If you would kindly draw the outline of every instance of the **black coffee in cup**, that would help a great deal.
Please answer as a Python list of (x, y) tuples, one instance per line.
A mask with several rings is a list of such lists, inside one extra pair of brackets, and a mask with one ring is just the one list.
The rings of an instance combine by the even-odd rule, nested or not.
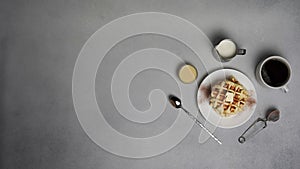
[(264, 63), (261, 70), (261, 74), (262, 78), (266, 84), (267, 83), (270, 86), (275, 87), (279, 87), (283, 85), (288, 81), (290, 77), (289, 68), (285, 63), (280, 60), (274, 59), (270, 59)]

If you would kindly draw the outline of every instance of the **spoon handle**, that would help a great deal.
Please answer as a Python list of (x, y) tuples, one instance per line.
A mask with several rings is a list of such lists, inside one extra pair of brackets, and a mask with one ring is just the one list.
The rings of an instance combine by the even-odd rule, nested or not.
[(252, 123), (238, 139), (238, 140), (240, 143), (244, 143), (247, 140), (253, 137), (257, 134), (262, 130), (267, 127), (267, 122), (266, 122), (267, 120), (266, 119), (258, 118), (257, 120)]
[(195, 121), (195, 123), (205, 130), (213, 139), (221, 145), (223, 143), (217, 138), (215, 137), (217, 136), (215, 136), (201, 123), (196, 117), (186, 110), (187, 109), (182, 108), (189, 116), (191, 119)]

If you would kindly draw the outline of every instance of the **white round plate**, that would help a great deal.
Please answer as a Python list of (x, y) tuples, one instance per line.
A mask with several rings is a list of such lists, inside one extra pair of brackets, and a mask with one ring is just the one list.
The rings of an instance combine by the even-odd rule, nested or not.
[[(199, 87), (197, 95), (197, 101), (199, 109), (202, 114), (207, 121), (214, 125), (218, 127), (225, 128), (234, 128), (239, 126), (243, 124), (250, 119), (253, 114), (255, 110), (257, 101), (257, 97), (256, 92), (254, 86), (251, 81), (247, 76), (240, 72), (236, 70), (230, 69), (222, 69), (211, 73), (202, 81)], [(247, 103), (242, 112), (240, 112), (235, 115), (227, 117), (223, 117), (217, 112), (209, 105), (209, 98), (211, 86), (212, 86), (230, 76), (234, 76), (250, 93), (250, 97), (247, 102)]]

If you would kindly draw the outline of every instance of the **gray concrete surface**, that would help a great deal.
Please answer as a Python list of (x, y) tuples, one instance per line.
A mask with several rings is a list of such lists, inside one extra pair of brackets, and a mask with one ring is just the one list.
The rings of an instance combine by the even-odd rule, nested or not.
[[(295, 169), (300, 168), (300, 130), (299, 95), (300, 71), (299, 67), (300, 21), (300, 1), (294, 0), (255, 0), (251, 1), (241, 0), (193, 0), (189, 1), (169, 0), (160, 1), (150, 0), (108, 0), (66, 1), (54, 0), (50, 1), (38, 0), (0, 0), (0, 151), (0, 169), (83, 169), (114, 169), (195, 168), (250, 169), (254, 168), (275, 169)], [(181, 143), (171, 150), (161, 155), (152, 158), (142, 159), (130, 159), (117, 156), (105, 151), (92, 142), (82, 129), (77, 119), (72, 102), (72, 72), (78, 54), (86, 40), (98, 29), (110, 21), (119, 17), (133, 13), (145, 11), (153, 11), (170, 13), (184, 18), (192, 22), (200, 28), (213, 40), (220, 36), (233, 38), (241, 47), (247, 48), (247, 55), (239, 57), (225, 64), (226, 67), (232, 67), (243, 71), (252, 79), (257, 91), (259, 101), (255, 113), (247, 123), (237, 128), (231, 129), (217, 129), (216, 134), (223, 140), (224, 145), (218, 147), (212, 139), (203, 144), (198, 144), (199, 128), (195, 126), (189, 134)], [(111, 100), (104, 95), (112, 74), (107, 74), (110, 64), (113, 65), (131, 51), (144, 46), (160, 45), (165, 48), (177, 50), (181, 57), (189, 57), (183, 46), (159, 37), (149, 37), (145, 36), (125, 42), (108, 54), (99, 72), (96, 90), (100, 105), (108, 112), (113, 110)], [(286, 94), (279, 90), (273, 90), (262, 87), (255, 79), (254, 69), (259, 60), (271, 54), (277, 54), (283, 56), (289, 60), (293, 69), (293, 78), (289, 86), (291, 91)], [(143, 136), (161, 132), (171, 124), (174, 119), (172, 115), (172, 110), (169, 106), (167, 111), (161, 119), (148, 127), (132, 124), (114, 114), (104, 114), (113, 127), (129, 135), (139, 134)], [(277, 106), (282, 112), (281, 120), (271, 125), (254, 139), (242, 145), (237, 142), (237, 138), (253, 120), (264, 114), (267, 109)], [(143, 87), (154, 75), (162, 81), (169, 77), (151, 71), (142, 76), (138, 76), (133, 84), (139, 93), (133, 91), (132, 100), (135, 105), (142, 109), (148, 106), (142, 92), (146, 92)], [(167, 83), (153, 84), (166, 90)], [(138, 41), (138, 45), (132, 45)]]

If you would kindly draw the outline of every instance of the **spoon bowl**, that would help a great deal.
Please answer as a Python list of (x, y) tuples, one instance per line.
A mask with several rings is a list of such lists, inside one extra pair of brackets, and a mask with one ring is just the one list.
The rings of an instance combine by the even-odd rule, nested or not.
[(266, 119), (268, 120), (266, 121), (270, 121), (275, 122), (279, 120), (280, 116), (280, 112), (277, 108), (276, 110), (274, 110), (268, 114)]
[(172, 106), (176, 108), (182, 108), (181, 100), (175, 96), (174, 95), (170, 95), (169, 98), (169, 100)]

